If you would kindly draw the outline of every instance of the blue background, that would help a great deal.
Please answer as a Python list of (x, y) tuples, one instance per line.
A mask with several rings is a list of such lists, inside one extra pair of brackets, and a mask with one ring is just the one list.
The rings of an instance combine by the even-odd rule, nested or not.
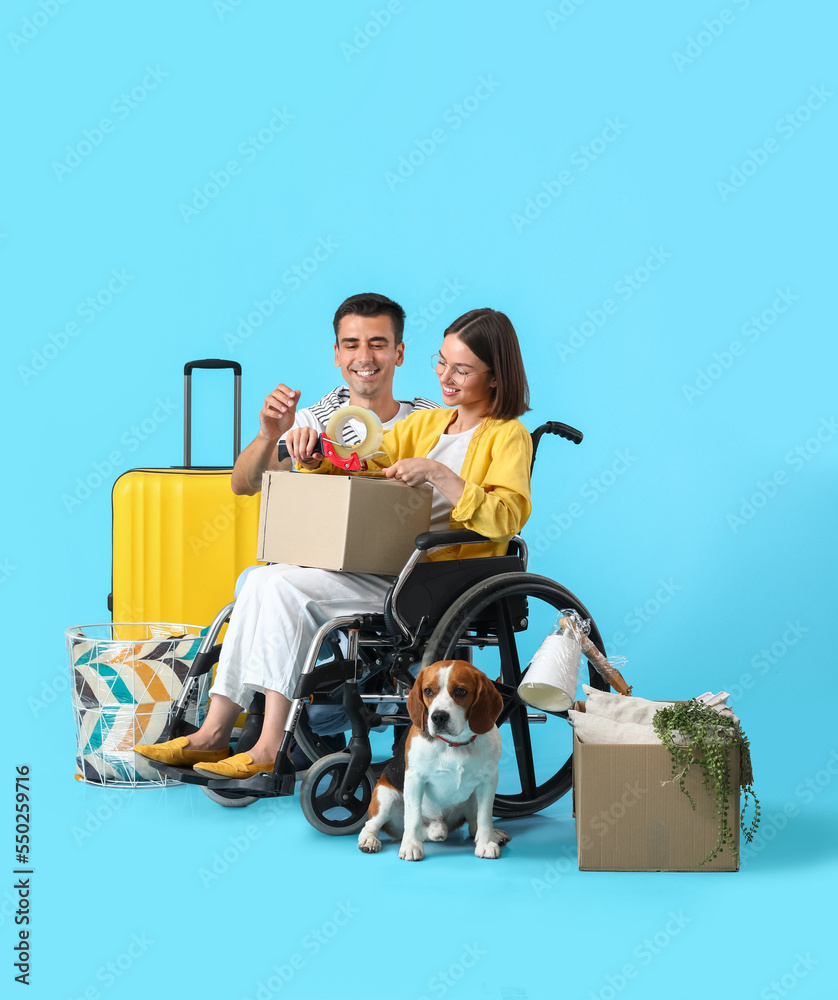
[[(2, 393), (7, 429), (2, 582), (11, 727), (4, 785), (11, 800), (14, 763), (33, 768), (34, 977), (29, 997), (142, 998), (155, 991), (253, 998), (277, 967), (301, 956), (278, 996), (586, 997), (827, 996), (834, 977), (836, 742), (833, 702), (836, 442), (834, 292), (835, 10), (825, 3), (575, 3), (422, 2), (374, 3), (12, 1), (2, 12), (6, 195), (0, 223), (7, 356)], [(180, 462), (182, 362), (203, 356), (232, 357), (244, 365), (244, 440), (255, 434), (262, 397), (281, 379), (312, 401), (334, 385), (330, 316), (347, 294), (376, 289), (405, 304), (407, 356), (396, 393), (436, 395), (428, 360), (452, 318), (483, 304), (507, 311), (520, 334), (534, 398), (528, 424), (559, 418), (584, 429), (582, 447), (547, 441), (534, 480), (531, 567), (565, 583), (586, 601), (638, 694), (661, 699), (727, 688), (751, 738), (764, 824), (738, 875), (608, 875), (577, 872), (569, 800), (510, 828), (515, 838), (499, 864), (478, 863), (463, 846), (438, 847), (421, 867), (399, 863), (394, 847), (372, 858), (307, 826), (294, 799), (223, 811), (193, 788), (110, 793), (73, 782), (73, 735), (62, 634), (69, 624), (105, 620), (110, 576), (110, 483), (127, 468)], [(196, 462), (225, 462), (231, 446), (224, 373), (196, 384)], [(11, 835), (0, 914), (7, 978), (12, 982)], [(201, 875), (224, 850), (235, 861), (216, 879)], [(239, 325), (278, 289), (272, 314)]]

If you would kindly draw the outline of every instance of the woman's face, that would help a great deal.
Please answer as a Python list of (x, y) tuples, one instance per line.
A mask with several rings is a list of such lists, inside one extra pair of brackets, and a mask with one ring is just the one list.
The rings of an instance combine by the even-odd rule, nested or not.
[(492, 395), (491, 390), (496, 384), (494, 376), (488, 371), (485, 365), (456, 334), (450, 334), (444, 338), (439, 354), (440, 360), (437, 370), (443, 397), (444, 404), (451, 407), (472, 406), (485, 403), (487, 411)]

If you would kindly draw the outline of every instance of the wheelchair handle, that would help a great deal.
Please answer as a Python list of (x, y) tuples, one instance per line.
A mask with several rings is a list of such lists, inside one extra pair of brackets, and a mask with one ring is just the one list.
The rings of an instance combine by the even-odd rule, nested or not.
[(548, 421), (540, 426), (531, 433), (532, 443), (532, 458), (530, 472), (532, 474), (538, 447), (541, 437), (545, 434), (555, 434), (578, 445), (583, 439), (583, 435), (581, 431), (565, 423), (554, 421)]

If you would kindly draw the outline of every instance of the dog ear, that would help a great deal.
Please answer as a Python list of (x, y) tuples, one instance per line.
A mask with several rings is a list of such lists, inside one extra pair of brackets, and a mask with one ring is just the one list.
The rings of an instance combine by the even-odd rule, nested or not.
[(426, 708), (422, 692), (424, 685), (424, 681), (423, 676), (425, 672), (424, 667), (417, 676), (409, 693), (407, 701), (407, 709), (412, 722), (419, 730), (424, 729)]
[(494, 725), (503, 707), (503, 701), (502, 697), (491, 680), (481, 672), (476, 699), (470, 708), (468, 724), (473, 733), (480, 735), (490, 731)]

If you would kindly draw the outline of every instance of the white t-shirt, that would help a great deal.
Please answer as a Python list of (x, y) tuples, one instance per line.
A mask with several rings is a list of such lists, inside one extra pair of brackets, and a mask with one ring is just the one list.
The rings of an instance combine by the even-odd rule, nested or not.
[[(463, 432), (452, 434), (442, 434), (437, 443), (431, 450), (426, 457), (447, 467), (456, 474), (460, 475), (469, 443), (476, 427)], [(450, 516), (453, 506), (434, 486), (431, 513), (430, 530), (447, 530), (450, 526)]]

